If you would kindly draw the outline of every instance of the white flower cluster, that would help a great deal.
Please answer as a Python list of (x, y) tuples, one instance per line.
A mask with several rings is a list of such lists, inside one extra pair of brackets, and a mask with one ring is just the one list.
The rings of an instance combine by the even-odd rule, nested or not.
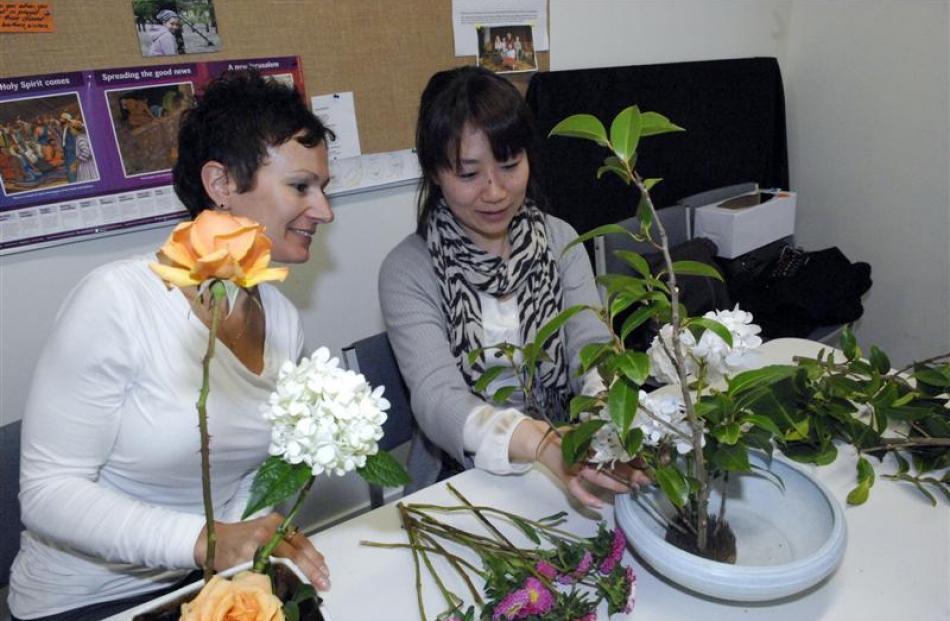
[(330, 357), (329, 349), (322, 347), (296, 365), (289, 361), (280, 368), (276, 389), (263, 409), (264, 417), (272, 423), (272, 436), (269, 452), (292, 464), (307, 463), (315, 476), (325, 472), (340, 475), (365, 465), (366, 457), (378, 451), (377, 441), (383, 436), (382, 428), (390, 403), (382, 396), (384, 387), (371, 388), (362, 375), (338, 367), (339, 359)]
[[(686, 356), (686, 372), (688, 376), (696, 377), (701, 365), (705, 367), (707, 381), (716, 381), (743, 370), (746, 354), (760, 346), (763, 340), (759, 337), (760, 327), (752, 322), (752, 314), (741, 310), (737, 305), (733, 310), (713, 311), (707, 312), (704, 317), (718, 322), (728, 329), (732, 336), (733, 343), (732, 347), (728, 346), (719, 335), (710, 330), (704, 331), (698, 343), (688, 329), (680, 332), (679, 340)], [(678, 375), (671, 356), (673, 339), (673, 327), (666, 323), (655, 338), (647, 352), (650, 358), (652, 373), (657, 380), (666, 383), (679, 383)]]
[[(644, 434), (643, 443), (647, 446), (656, 446), (665, 440), (672, 442), (679, 454), (686, 454), (692, 450), (691, 433), (682, 399), (674, 394), (650, 394), (640, 391), (639, 396), (640, 405), (631, 426), (642, 429)], [(581, 413), (581, 420), (601, 419), (608, 421), (593, 436), (591, 446), (593, 453), (589, 460), (593, 463), (611, 465), (616, 461), (629, 462), (633, 458), (626, 451), (620, 442), (620, 433), (608, 414), (607, 409), (603, 408), (598, 414)]]

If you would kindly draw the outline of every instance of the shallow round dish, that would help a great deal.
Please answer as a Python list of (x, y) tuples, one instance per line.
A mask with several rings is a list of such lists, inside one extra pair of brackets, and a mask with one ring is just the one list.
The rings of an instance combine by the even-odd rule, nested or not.
[[(615, 500), (615, 513), (617, 522), (638, 554), (659, 573), (676, 583), (701, 594), (731, 601), (767, 601), (789, 596), (813, 586), (831, 574), (842, 561), (847, 539), (846, 525), (842, 508), (822, 484), (783, 458), (752, 453), (749, 460), (754, 466), (770, 471), (774, 476), (751, 473), (733, 476), (727, 489), (726, 520), (732, 527), (737, 539), (737, 564), (726, 564), (698, 557), (673, 546), (664, 540), (665, 526), (651, 509), (651, 503), (666, 515), (672, 515), (672, 507), (656, 486)], [(711, 496), (709, 508), (718, 510), (720, 495), (716, 490)], [(776, 476), (782, 481), (782, 486), (775, 481)]]

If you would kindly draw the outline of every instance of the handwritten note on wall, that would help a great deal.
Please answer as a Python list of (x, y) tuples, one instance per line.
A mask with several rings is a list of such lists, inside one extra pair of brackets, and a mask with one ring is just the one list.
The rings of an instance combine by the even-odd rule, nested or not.
[(48, 3), (11, 2), (0, 2), (0, 33), (19, 33), (54, 32), (52, 13)]

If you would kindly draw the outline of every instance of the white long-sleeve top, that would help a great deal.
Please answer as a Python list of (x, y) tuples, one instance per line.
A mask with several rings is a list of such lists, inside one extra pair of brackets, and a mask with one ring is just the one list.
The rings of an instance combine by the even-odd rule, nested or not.
[[(204, 523), (202, 501), (196, 403), (201, 383), (201, 362), (207, 346), (208, 331), (178, 288), (168, 289), (148, 267), (147, 257), (111, 263), (92, 272), (68, 295), (37, 366), (23, 419), (20, 491), (22, 519), (26, 527), (12, 570), (9, 603), (14, 616), (25, 618), (43, 616), (99, 602), (129, 597), (167, 586), (194, 567), (194, 546)], [(239, 521), (254, 473), (266, 456), (271, 433), (259, 410), (276, 384), (277, 371), (284, 361), (299, 359), (304, 341), (297, 309), (272, 286), (259, 286), (266, 321), (264, 368), (259, 376), (248, 370), (219, 340), (211, 368), (211, 388), (207, 404), (211, 441), (213, 497), (218, 521)]]
[[(472, 454), (475, 467), (497, 474), (520, 474), (531, 468), (531, 463), (517, 463), (509, 461), (509, 445), (515, 429), (520, 422), (528, 417), (515, 407), (500, 408), (489, 404), (475, 406), (470, 412), (463, 428), (463, 445), (466, 452)], [(518, 346), (523, 345), (520, 330), (520, 316), (516, 297), (512, 296), (502, 301), (492, 296), (479, 293), (482, 316), (482, 343), (493, 344), (505, 342)], [(496, 365), (509, 367), (491, 382), (486, 392), (490, 396), (503, 386), (519, 386), (514, 371), (506, 359), (488, 356), (487, 360), (493, 361)], [(592, 395), (603, 389), (603, 382), (598, 372), (594, 369), (585, 374), (581, 394)]]

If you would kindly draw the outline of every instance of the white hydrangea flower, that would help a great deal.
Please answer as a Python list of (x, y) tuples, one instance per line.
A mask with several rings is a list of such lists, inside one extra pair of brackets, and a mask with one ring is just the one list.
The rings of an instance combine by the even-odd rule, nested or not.
[[(703, 317), (719, 322), (731, 333), (733, 344), (731, 348), (713, 331), (705, 330), (698, 343), (689, 330), (683, 330), (680, 335), (680, 342), (686, 355), (686, 371), (688, 376), (695, 377), (702, 363), (706, 369), (706, 377), (708, 381), (717, 381), (744, 369), (747, 353), (761, 346), (762, 340), (758, 335), (761, 330), (759, 326), (752, 323), (753, 317), (751, 313), (741, 310), (737, 304), (733, 310), (708, 311)], [(650, 358), (652, 375), (659, 381), (665, 383), (679, 383), (675, 365), (666, 351), (672, 351), (672, 337), (673, 329), (670, 324), (665, 324), (654, 338), (647, 352)]]
[[(663, 442), (671, 442), (679, 454), (686, 454), (692, 451), (691, 432), (685, 412), (685, 407), (681, 397), (671, 394), (648, 394), (641, 390), (639, 394), (640, 407), (632, 423), (632, 428), (641, 428), (644, 434), (643, 445), (655, 447)], [(620, 441), (619, 430), (610, 418), (606, 407), (595, 413), (580, 413), (581, 422), (598, 419), (607, 421), (592, 437), (591, 447), (592, 453), (588, 459), (592, 463), (610, 466), (615, 462), (630, 462), (634, 457), (627, 453)]]
[(703, 333), (699, 342), (693, 350), (693, 355), (697, 358), (705, 361), (708, 370), (706, 375), (712, 382), (744, 370), (746, 354), (762, 345), (762, 340), (758, 335), (762, 329), (757, 325), (752, 323), (753, 317), (751, 313), (741, 310), (737, 304), (733, 310), (708, 311), (703, 317), (715, 320), (728, 329), (732, 337), (733, 344), (730, 348), (720, 336), (708, 330)]
[[(665, 324), (654, 338), (647, 351), (650, 361), (652, 375), (660, 382), (668, 384), (679, 382), (678, 374), (671, 355), (673, 351), (673, 325)], [(696, 345), (695, 338), (687, 328), (680, 332), (679, 340), (686, 358), (687, 374), (694, 375), (698, 368), (696, 362), (690, 358), (689, 353)]]
[(379, 440), (383, 435), (382, 427), (390, 404), (383, 396), (384, 387), (371, 388), (363, 375), (339, 367), (339, 360), (331, 356), (327, 347), (320, 347), (308, 358), (303, 358), (297, 366), (287, 361), (279, 370), (277, 385), (268, 402), (262, 409), (263, 415), (272, 425), (269, 453), (293, 464), (306, 463), (314, 476), (324, 473), (341, 475), (365, 465), (367, 456), (377, 453)]

